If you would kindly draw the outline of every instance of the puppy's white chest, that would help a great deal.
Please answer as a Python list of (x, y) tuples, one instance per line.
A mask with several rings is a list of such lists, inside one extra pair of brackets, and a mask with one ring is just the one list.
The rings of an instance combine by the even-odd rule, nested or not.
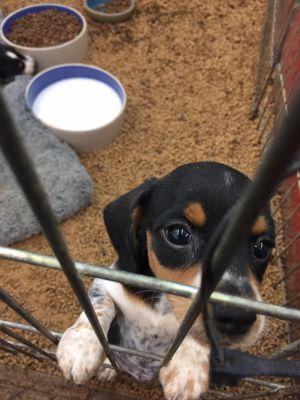
[[(171, 318), (161, 318), (160, 323), (156, 325), (145, 323), (147, 321), (142, 321), (142, 324), (127, 318), (123, 314), (118, 317), (118, 324), (120, 332), (120, 345), (128, 349), (136, 350), (150, 353), (156, 355), (164, 355), (175, 333), (175, 330), (170, 330), (168, 325), (164, 324)], [(151, 380), (153, 377), (159, 366), (159, 361), (133, 355), (118, 353), (118, 359), (121, 369), (132, 375), (139, 380)]]
[[(109, 282), (106, 289), (118, 307), (120, 311), (116, 321), (120, 335), (120, 345), (126, 348), (163, 356), (176, 333), (178, 327), (178, 323), (165, 296), (162, 296), (153, 309), (142, 301), (131, 295), (118, 283)], [(139, 380), (151, 380), (154, 374), (157, 372), (160, 362), (155, 360), (128, 354), (118, 353), (117, 356), (120, 368), (134, 377)]]

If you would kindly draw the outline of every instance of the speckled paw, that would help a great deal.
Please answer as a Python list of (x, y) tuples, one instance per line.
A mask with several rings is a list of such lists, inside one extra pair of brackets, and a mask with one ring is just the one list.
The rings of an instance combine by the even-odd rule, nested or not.
[(209, 380), (209, 370), (208, 349), (201, 346), (192, 340), (185, 339), (182, 346), (178, 350), (169, 364), (161, 369), (159, 378), (163, 388), (166, 400), (198, 400), (205, 394), (208, 388)]
[(63, 335), (59, 343), (57, 350), (57, 358), (59, 366), (67, 380), (72, 380), (77, 384), (83, 384), (96, 375), (105, 357), (103, 350), (94, 332), (89, 325), (82, 325), (78, 327), (75, 325), (67, 330)]

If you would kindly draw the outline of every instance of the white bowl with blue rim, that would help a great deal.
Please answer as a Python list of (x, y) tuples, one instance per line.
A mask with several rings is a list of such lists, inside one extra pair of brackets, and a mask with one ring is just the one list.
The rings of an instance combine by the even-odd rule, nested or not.
[(135, 0), (128, 0), (128, 6), (123, 9), (121, 9), (117, 12), (110, 12), (108, 13), (104, 11), (104, 3), (111, 3), (115, 0), (84, 0), (84, 6), (86, 10), (90, 17), (97, 21), (102, 22), (108, 22), (113, 23), (122, 22), (130, 18), (134, 12), (135, 8)]
[[(59, 64), (81, 62), (86, 53), (88, 41), (87, 23), (84, 16), (74, 8), (54, 3), (48, 3), (46, 4), (39, 4), (22, 8), (8, 15), (2, 22), (0, 26), (0, 39), (6, 44), (12, 46), (21, 53), (32, 56), (36, 61), (38, 72), (49, 67)], [(73, 38), (73, 39), (58, 45), (46, 47), (31, 47), (23, 46), (9, 40), (8, 35), (13, 23), (18, 19), (26, 15), (45, 11), (53, 9), (59, 11), (67, 13), (77, 18), (82, 26), (82, 28), (78, 35)], [(36, 35), (40, 34), (36, 31)]]
[(77, 152), (82, 153), (96, 150), (105, 146), (118, 136), (122, 128), (126, 104), (126, 93), (120, 81), (110, 73), (94, 66), (82, 64), (64, 64), (42, 71), (31, 80), (26, 90), (26, 99), (27, 105), (35, 117), (39, 120), (61, 139), (71, 145)]

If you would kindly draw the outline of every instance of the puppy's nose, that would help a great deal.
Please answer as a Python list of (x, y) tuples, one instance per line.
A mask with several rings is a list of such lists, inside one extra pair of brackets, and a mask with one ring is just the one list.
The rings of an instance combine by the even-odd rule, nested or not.
[(214, 307), (214, 312), (215, 322), (218, 328), (221, 332), (226, 334), (230, 336), (241, 335), (247, 333), (256, 320), (256, 314), (250, 311), (246, 311), (241, 309), (236, 309), (217, 304)]

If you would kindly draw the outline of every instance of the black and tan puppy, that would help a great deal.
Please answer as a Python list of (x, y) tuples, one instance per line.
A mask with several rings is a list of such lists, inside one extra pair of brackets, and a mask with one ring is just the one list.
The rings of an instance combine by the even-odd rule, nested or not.
[[(108, 205), (103, 212), (108, 233), (118, 254), (118, 260), (111, 268), (152, 276), (199, 287), (201, 280), (201, 265), (208, 243), (218, 224), (224, 216), (238, 200), (249, 181), (245, 175), (225, 165), (211, 162), (182, 165), (163, 179), (151, 179)], [(128, 288), (118, 283), (96, 279), (90, 291), (90, 297), (101, 324), (110, 341), (127, 348), (162, 354), (166, 351), (191, 301), (171, 295)], [(160, 370), (160, 380), (167, 400), (190, 400), (199, 398), (208, 388), (210, 350), (200, 317), (189, 334), (185, 339), (169, 364)], [(269, 211), (265, 209), (254, 224), (247, 243), (241, 248), (220, 282), (217, 290), (252, 299), (260, 299), (259, 286), (268, 263), (274, 240), (273, 224)], [(64, 333), (57, 351), (58, 362), (66, 378), (81, 384), (96, 375), (101, 379), (114, 377), (114, 371), (101, 369), (105, 356), (98, 341), (83, 312), (76, 323)], [(222, 342), (233, 347), (243, 347), (251, 345), (260, 337), (264, 326), (264, 318), (249, 312), (216, 305), (211, 310), (214, 322)], [(119, 352), (117, 359), (121, 368), (139, 380), (150, 380), (160, 363)]]

